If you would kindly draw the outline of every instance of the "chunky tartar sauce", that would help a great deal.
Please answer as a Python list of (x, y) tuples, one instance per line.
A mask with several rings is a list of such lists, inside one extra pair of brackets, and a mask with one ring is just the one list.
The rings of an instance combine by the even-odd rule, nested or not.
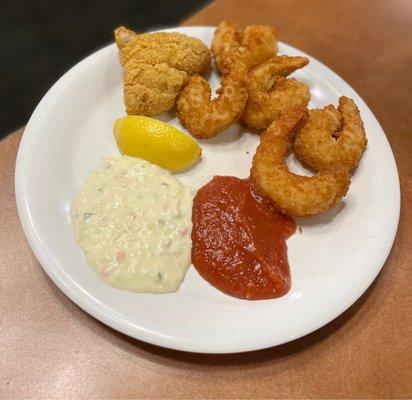
[(88, 263), (106, 283), (117, 288), (135, 292), (163, 293), (177, 291), (191, 262), (191, 223), (192, 195), (189, 189), (167, 171), (146, 161), (131, 157), (122, 156), (106, 159), (102, 166), (94, 170), (74, 200), (71, 214), (77, 240), (85, 254)]

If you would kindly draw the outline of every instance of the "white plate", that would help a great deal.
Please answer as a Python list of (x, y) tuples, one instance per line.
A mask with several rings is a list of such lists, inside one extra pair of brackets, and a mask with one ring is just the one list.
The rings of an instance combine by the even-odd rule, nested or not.
[[(311, 57), (309, 65), (294, 74), (309, 85), (311, 90), (310, 107), (322, 107), (330, 103), (335, 104), (341, 94), (353, 98), (361, 110), (369, 142), (344, 202), (335, 210), (308, 220), (297, 220), (304, 232), (297, 233), (288, 240), (292, 285), (290, 292), (280, 299), (261, 301), (244, 301), (227, 296), (207, 284), (191, 266), (179, 292), (165, 295), (135, 294), (115, 289), (104, 284), (87, 265), (74, 237), (69, 212), (73, 198), (90, 172), (106, 157), (119, 154), (112, 132), (113, 121), (124, 114), (121, 71), (115, 44), (95, 53), (75, 66), (52, 87), (35, 110), (25, 130), (19, 151), (16, 168), (16, 197), (21, 222), (32, 249), (46, 272), (61, 290), (88, 313), (115, 329), (143, 341), (170, 348), (195, 352), (214, 353), (240, 352), (274, 346), (303, 336), (321, 327), (343, 312), (362, 295), (380, 271), (392, 246), (398, 224), (400, 200), (398, 175), (393, 155), (384, 133), (375, 117), (355, 91), (332, 71)], [(193, 169), (179, 176), (186, 184), (198, 188), (217, 174), (246, 177), (259, 137), (237, 125), (214, 139), (202, 142), (204, 159)], [(174, 30), (198, 37), (210, 46), (214, 29), (210, 27), (187, 27)], [(278, 52), (291, 55), (307, 55), (300, 51), (280, 42)], [(179, 126), (172, 113), (163, 118)], [(218, 77), (213, 73), (210, 80), (216, 88)], [(300, 168), (293, 159), (289, 162), (295, 170)]]

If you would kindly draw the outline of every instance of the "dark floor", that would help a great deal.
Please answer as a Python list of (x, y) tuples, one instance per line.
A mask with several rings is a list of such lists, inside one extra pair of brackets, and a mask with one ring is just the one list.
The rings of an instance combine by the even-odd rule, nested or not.
[(50, 87), (65, 71), (87, 55), (113, 40), (112, 29), (122, 24), (140, 32), (158, 26), (174, 25), (209, 2), (209, 0), (85, 0), (58, 1), (48, 0), (9, 0), (1, 1), (0, 28), (0, 138), (26, 123), (35, 106)]

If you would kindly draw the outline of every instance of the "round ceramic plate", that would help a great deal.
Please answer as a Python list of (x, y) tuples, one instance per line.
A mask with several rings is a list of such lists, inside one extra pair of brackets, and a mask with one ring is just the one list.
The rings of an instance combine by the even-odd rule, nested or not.
[[(343, 312), (362, 295), (380, 271), (392, 246), (398, 224), (400, 201), (399, 183), (395, 161), (384, 132), (368, 107), (352, 88), (331, 70), (311, 57), (309, 65), (293, 75), (310, 86), (311, 96), (310, 108), (336, 104), (339, 96), (345, 95), (354, 99), (360, 109), (368, 137), (368, 147), (353, 178), (349, 193), (336, 209), (311, 219), (296, 221), (302, 229), (288, 240), (292, 287), (287, 295), (276, 300), (254, 301), (239, 300), (221, 293), (201, 278), (194, 268), (190, 268), (180, 289), (175, 293), (162, 295), (136, 294), (108, 287), (88, 266), (74, 236), (70, 216), (72, 200), (89, 174), (105, 157), (119, 154), (112, 132), (114, 120), (123, 115), (122, 71), (116, 46), (111, 45), (93, 54), (75, 66), (52, 87), (35, 110), (26, 128), (18, 154), (16, 170), (16, 197), (21, 222), (30, 245), (45, 271), (62, 291), (92, 316), (115, 329), (140, 340), (170, 348), (203, 353), (231, 353), (266, 348), (296, 339), (321, 327)], [(192, 169), (176, 176), (188, 185), (198, 189), (215, 175), (232, 175), (247, 178), (259, 136), (236, 124), (212, 140), (202, 141), (203, 159)], [(187, 27), (172, 30), (198, 37), (210, 46), (214, 27)], [(303, 52), (279, 42), (279, 54), (306, 56)], [(180, 127), (173, 111), (162, 115), (161, 119)], [(214, 88), (218, 87), (220, 77), (213, 71), (209, 80)], [(295, 171), (304, 171), (291, 157), (288, 164)]]

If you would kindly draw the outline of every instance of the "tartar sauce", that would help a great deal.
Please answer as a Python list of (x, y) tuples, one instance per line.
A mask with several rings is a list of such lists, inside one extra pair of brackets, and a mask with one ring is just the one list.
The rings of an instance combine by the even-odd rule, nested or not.
[(85, 255), (88, 263), (106, 283), (117, 288), (135, 292), (163, 293), (177, 291), (191, 262), (191, 223), (192, 195), (189, 189), (167, 171), (144, 160), (124, 156), (105, 159), (104, 164), (93, 171), (80, 191), (74, 201), (71, 214), (77, 240)]

